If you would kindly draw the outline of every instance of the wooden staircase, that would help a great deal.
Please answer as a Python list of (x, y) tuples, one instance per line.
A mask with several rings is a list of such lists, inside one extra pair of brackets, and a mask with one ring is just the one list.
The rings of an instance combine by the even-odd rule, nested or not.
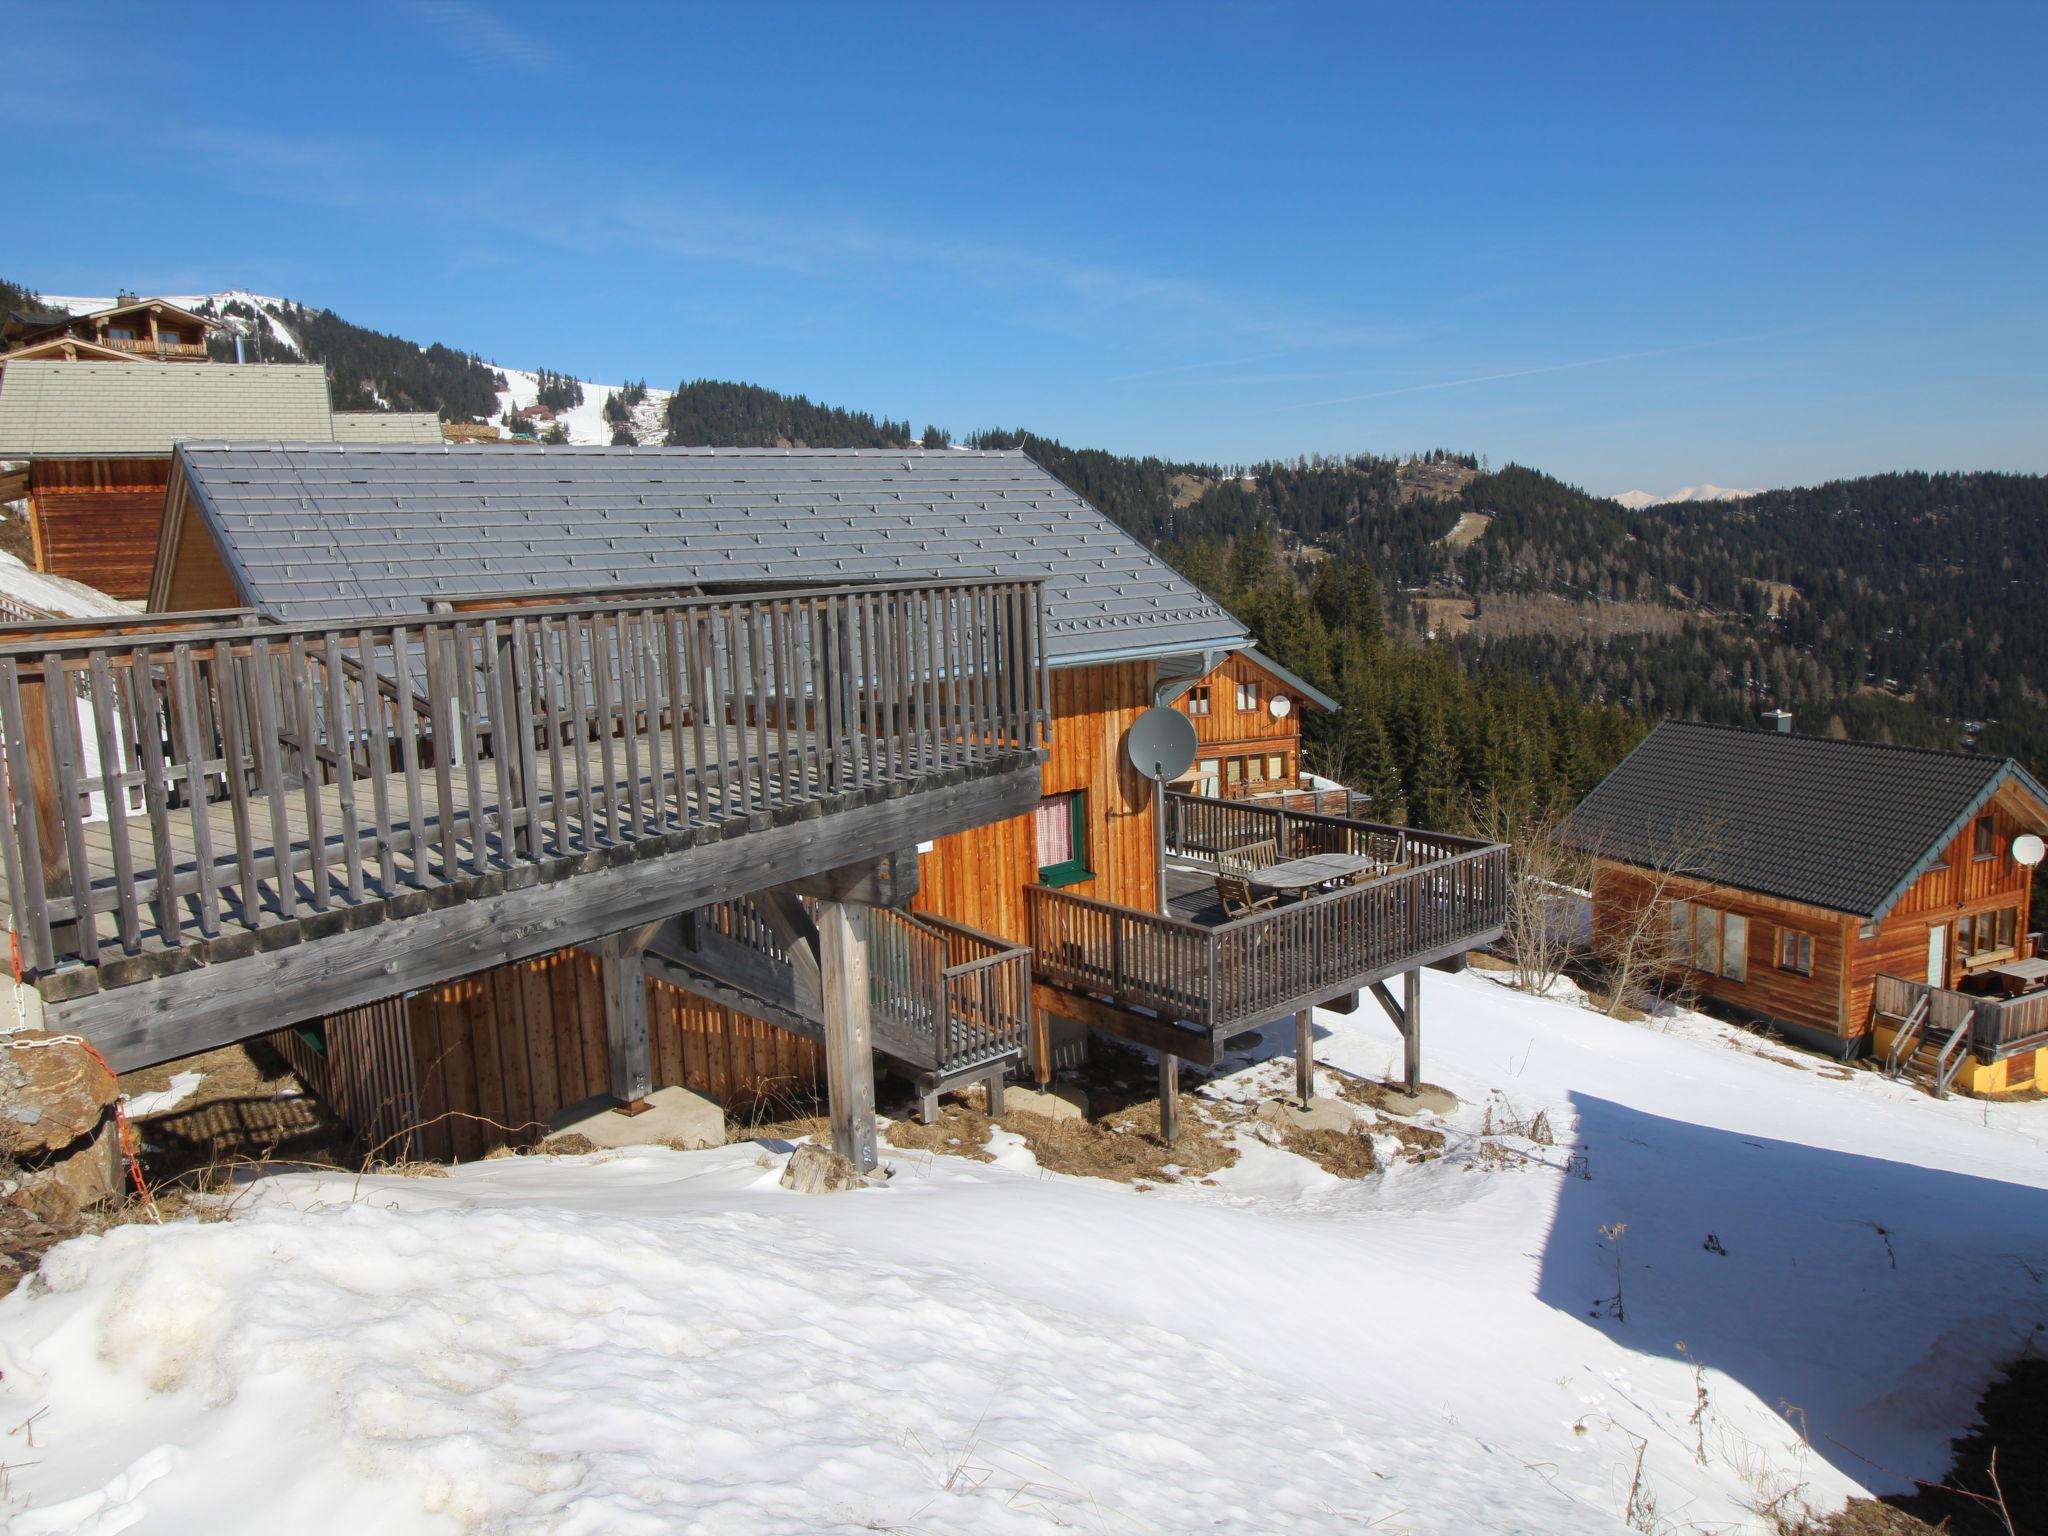
[(1885, 1057), (1884, 1070), (1888, 1077), (1913, 1082), (1937, 1098), (1945, 1098), (1965, 1057), (1974, 1016), (1966, 1007), (1950, 1026), (1933, 1018), (1934, 989), (1925, 989), (1901, 1012), (1880, 1007), (1875, 1014), (1876, 1022), (1894, 1029), (1894, 1037)]

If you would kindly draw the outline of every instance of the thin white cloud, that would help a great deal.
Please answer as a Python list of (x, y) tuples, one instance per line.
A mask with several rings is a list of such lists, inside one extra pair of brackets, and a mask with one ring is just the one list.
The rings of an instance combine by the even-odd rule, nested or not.
[(540, 36), (509, 21), (476, 0), (404, 0), (404, 9), (454, 49), (481, 66), (534, 74), (550, 73), (559, 62), (555, 51)]

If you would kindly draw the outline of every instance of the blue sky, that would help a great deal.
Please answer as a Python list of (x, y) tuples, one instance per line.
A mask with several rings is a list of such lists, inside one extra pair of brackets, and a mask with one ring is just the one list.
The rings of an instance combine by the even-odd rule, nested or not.
[(34, 216), (10, 221), (0, 274), (54, 292), (252, 288), (327, 306), (362, 324), (595, 379), (733, 377), (954, 429), (1022, 424), (1077, 444), (1211, 461), (1449, 446), (1539, 465), (1596, 490), (1797, 483), (1894, 467), (2048, 469), (2048, 131), (2039, 105), (2048, 5), (1429, 6), (487, 6), (480, 0), (361, 0), (353, 7), (17, 5), (6, 11), (14, 66), (0, 112)]

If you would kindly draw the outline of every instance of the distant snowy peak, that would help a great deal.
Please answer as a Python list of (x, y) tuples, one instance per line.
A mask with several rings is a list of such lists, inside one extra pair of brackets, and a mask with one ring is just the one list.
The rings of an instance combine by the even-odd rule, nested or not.
[[(292, 300), (245, 290), (226, 290), (221, 292), (147, 295), (188, 310), (205, 311), (210, 301), (213, 313), (230, 332), (248, 335), (261, 325), (273, 340), (302, 359), (305, 351), (285, 318), (291, 313)], [(584, 402), (556, 414), (553, 422), (564, 430), (570, 443), (578, 445), (607, 445), (613, 441), (613, 424), (603, 416), (607, 397), (623, 391), (625, 385), (579, 380)], [(674, 391), (648, 386), (645, 399), (631, 411), (628, 427), (641, 445), (660, 445), (666, 436), (666, 406)], [(539, 389), (537, 372), (507, 367), (486, 358), (486, 363), (504, 375), (507, 387), (498, 394), (497, 418), (535, 404)], [(113, 307), (119, 300), (113, 295), (49, 295), (41, 295), (44, 304), (76, 315)], [(255, 322), (229, 310), (230, 304), (254, 311), (261, 319)]]
[(1611, 498), (1624, 506), (1636, 510), (1652, 506), (1678, 503), (1738, 499), (1761, 494), (1762, 488), (1743, 489), (1704, 484), (1697, 486), (1688, 486), (1665, 496), (1637, 489), (1624, 492)]

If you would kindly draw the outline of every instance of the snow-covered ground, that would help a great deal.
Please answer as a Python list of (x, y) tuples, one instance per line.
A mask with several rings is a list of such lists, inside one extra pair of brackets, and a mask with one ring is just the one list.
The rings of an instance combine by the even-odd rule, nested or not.
[[(1782, 1050), (1701, 1018), (1637, 1026), (1509, 991), (1484, 974), (1425, 976), (1428, 1075), (1461, 1095), (1445, 1157), (1348, 1182), (1259, 1141), (1216, 1178), (1139, 1188), (1044, 1173), (1018, 1139), (999, 1133), (994, 1164), (898, 1152), (888, 1187), (821, 1199), (779, 1188), (780, 1154), (759, 1147), (484, 1161), (440, 1178), (273, 1177), (227, 1222), (124, 1227), (53, 1250), (35, 1284), (0, 1304), (0, 1449), (13, 1532), (972, 1532), (1691, 1532), (1762, 1528), (1752, 1506), (1792, 1488), (1822, 1507), (1904, 1473), (1936, 1474), (1981, 1385), (2048, 1314), (2048, 1105), (1946, 1101)], [(1325, 1066), (1378, 1077), (1398, 1062), (1398, 1039), (1371, 1008), (1319, 1017)], [(1227, 1096), (1278, 1087), (1292, 1072), (1276, 1057), (1215, 1084)], [(1483, 1137), (1541, 1114), (1554, 1138)]]

